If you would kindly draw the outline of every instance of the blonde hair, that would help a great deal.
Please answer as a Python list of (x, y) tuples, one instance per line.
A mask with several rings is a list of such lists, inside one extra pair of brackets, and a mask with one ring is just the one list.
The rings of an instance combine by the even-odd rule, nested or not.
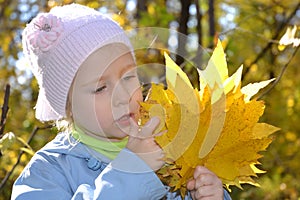
[(70, 96), (71, 91), (73, 87), (73, 83), (72, 82), (68, 95), (66, 105), (66, 117), (62, 119), (56, 121), (56, 126), (59, 131), (64, 131), (70, 133), (71, 133), (73, 129), (74, 121), (72, 115), (72, 108)]

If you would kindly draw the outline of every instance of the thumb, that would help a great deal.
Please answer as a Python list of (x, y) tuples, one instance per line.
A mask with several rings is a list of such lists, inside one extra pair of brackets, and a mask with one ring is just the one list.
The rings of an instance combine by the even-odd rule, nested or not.
[(129, 117), (130, 123), (130, 131), (129, 129), (128, 136), (131, 137), (138, 138), (139, 136), (139, 127), (137, 123), (134, 119), (130, 118)]
[(193, 180), (189, 180), (187, 183), (187, 189), (191, 191), (195, 189), (195, 179), (191, 179)]
[(152, 117), (142, 128), (140, 133), (141, 133), (143, 137), (151, 137), (154, 131), (158, 126), (160, 122), (160, 119), (157, 117)]

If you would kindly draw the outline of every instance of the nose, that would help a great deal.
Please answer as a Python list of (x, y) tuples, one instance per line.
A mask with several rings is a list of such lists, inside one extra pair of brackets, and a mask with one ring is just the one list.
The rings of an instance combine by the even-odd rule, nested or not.
[(112, 102), (113, 106), (116, 106), (129, 104), (129, 102), (131, 97), (128, 87), (127, 89), (124, 83), (123, 85), (121, 81), (120, 81), (118, 82), (117, 82), (113, 91), (112, 92)]

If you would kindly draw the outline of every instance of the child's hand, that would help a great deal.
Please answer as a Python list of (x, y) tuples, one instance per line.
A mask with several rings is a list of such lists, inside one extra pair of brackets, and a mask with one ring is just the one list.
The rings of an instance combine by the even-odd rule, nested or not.
[(193, 199), (196, 200), (204, 199), (207, 200), (223, 200), (223, 188), (221, 180), (212, 172), (206, 168), (202, 166), (197, 166), (194, 172), (193, 176), (194, 178), (187, 183), (187, 189), (190, 190)]
[(163, 160), (164, 154), (162, 150), (156, 142), (155, 143), (154, 137), (158, 135), (153, 135), (153, 133), (160, 122), (158, 117), (153, 117), (142, 127), (140, 131), (139, 130), (138, 132), (139, 128), (136, 123), (132, 121), (132, 127), (131, 132), (129, 136), (128, 142), (126, 147), (130, 150), (135, 153), (149, 165), (151, 169), (155, 171), (161, 168), (165, 163)]

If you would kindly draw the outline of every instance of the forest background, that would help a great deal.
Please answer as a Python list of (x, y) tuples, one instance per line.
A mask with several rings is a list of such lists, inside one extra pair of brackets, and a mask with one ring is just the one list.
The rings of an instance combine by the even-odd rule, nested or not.
[[(124, 29), (129, 29), (143, 27), (158, 27), (170, 30), (164, 41), (156, 41), (161, 49), (146, 49), (137, 53), (137, 57), (141, 63), (163, 63), (163, 50), (179, 52), (173, 56), (176, 61), (188, 74), (193, 83), (197, 82), (197, 76), (194, 68), (185, 62), (184, 57), (176, 55), (187, 55), (197, 66), (199, 50), (197, 43), (210, 53), (215, 45), (216, 38), (220, 38), (225, 49), (230, 74), (235, 71), (242, 63), (244, 65), (243, 78), (243, 84), (276, 78), (275, 82), (259, 93), (256, 97), (265, 101), (266, 109), (261, 121), (280, 127), (280, 131), (274, 134), (275, 139), (263, 155), (260, 168), (268, 172), (260, 175), (257, 180), (262, 187), (243, 185), (243, 190), (234, 187), (231, 194), (233, 199), (300, 199), (300, 108), (300, 54), (299, 50), (300, 24), (300, 2), (296, 0), (292, 1), (272, 0), (176, 0), (116, 0), (104, 1), (82, 0), (73, 1), (67, 0), (0, 0), (0, 105), (2, 105), (2, 114), (0, 124), (0, 167), (0, 200), (10, 198), (11, 188), (14, 181), (34, 153), (55, 136), (56, 130), (51, 128), (51, 124), (43, 124), (35, 120), (33, 108), (37, 98), (38, 87), (23, 58), (21, 42), (21, 33), (25, 26), (38, 12), (47, 11), (53, 6), (68, 4), (74, 2), (86, 5), (95, 8), (117, 20)], [(279, 46), (279, 41), (289, 28), (289, 39), (296, 41), (293, 45)], [(186, 36), (181, 38), (176, 31)], [(153, 68), (150, 74), (159, 69)]]

